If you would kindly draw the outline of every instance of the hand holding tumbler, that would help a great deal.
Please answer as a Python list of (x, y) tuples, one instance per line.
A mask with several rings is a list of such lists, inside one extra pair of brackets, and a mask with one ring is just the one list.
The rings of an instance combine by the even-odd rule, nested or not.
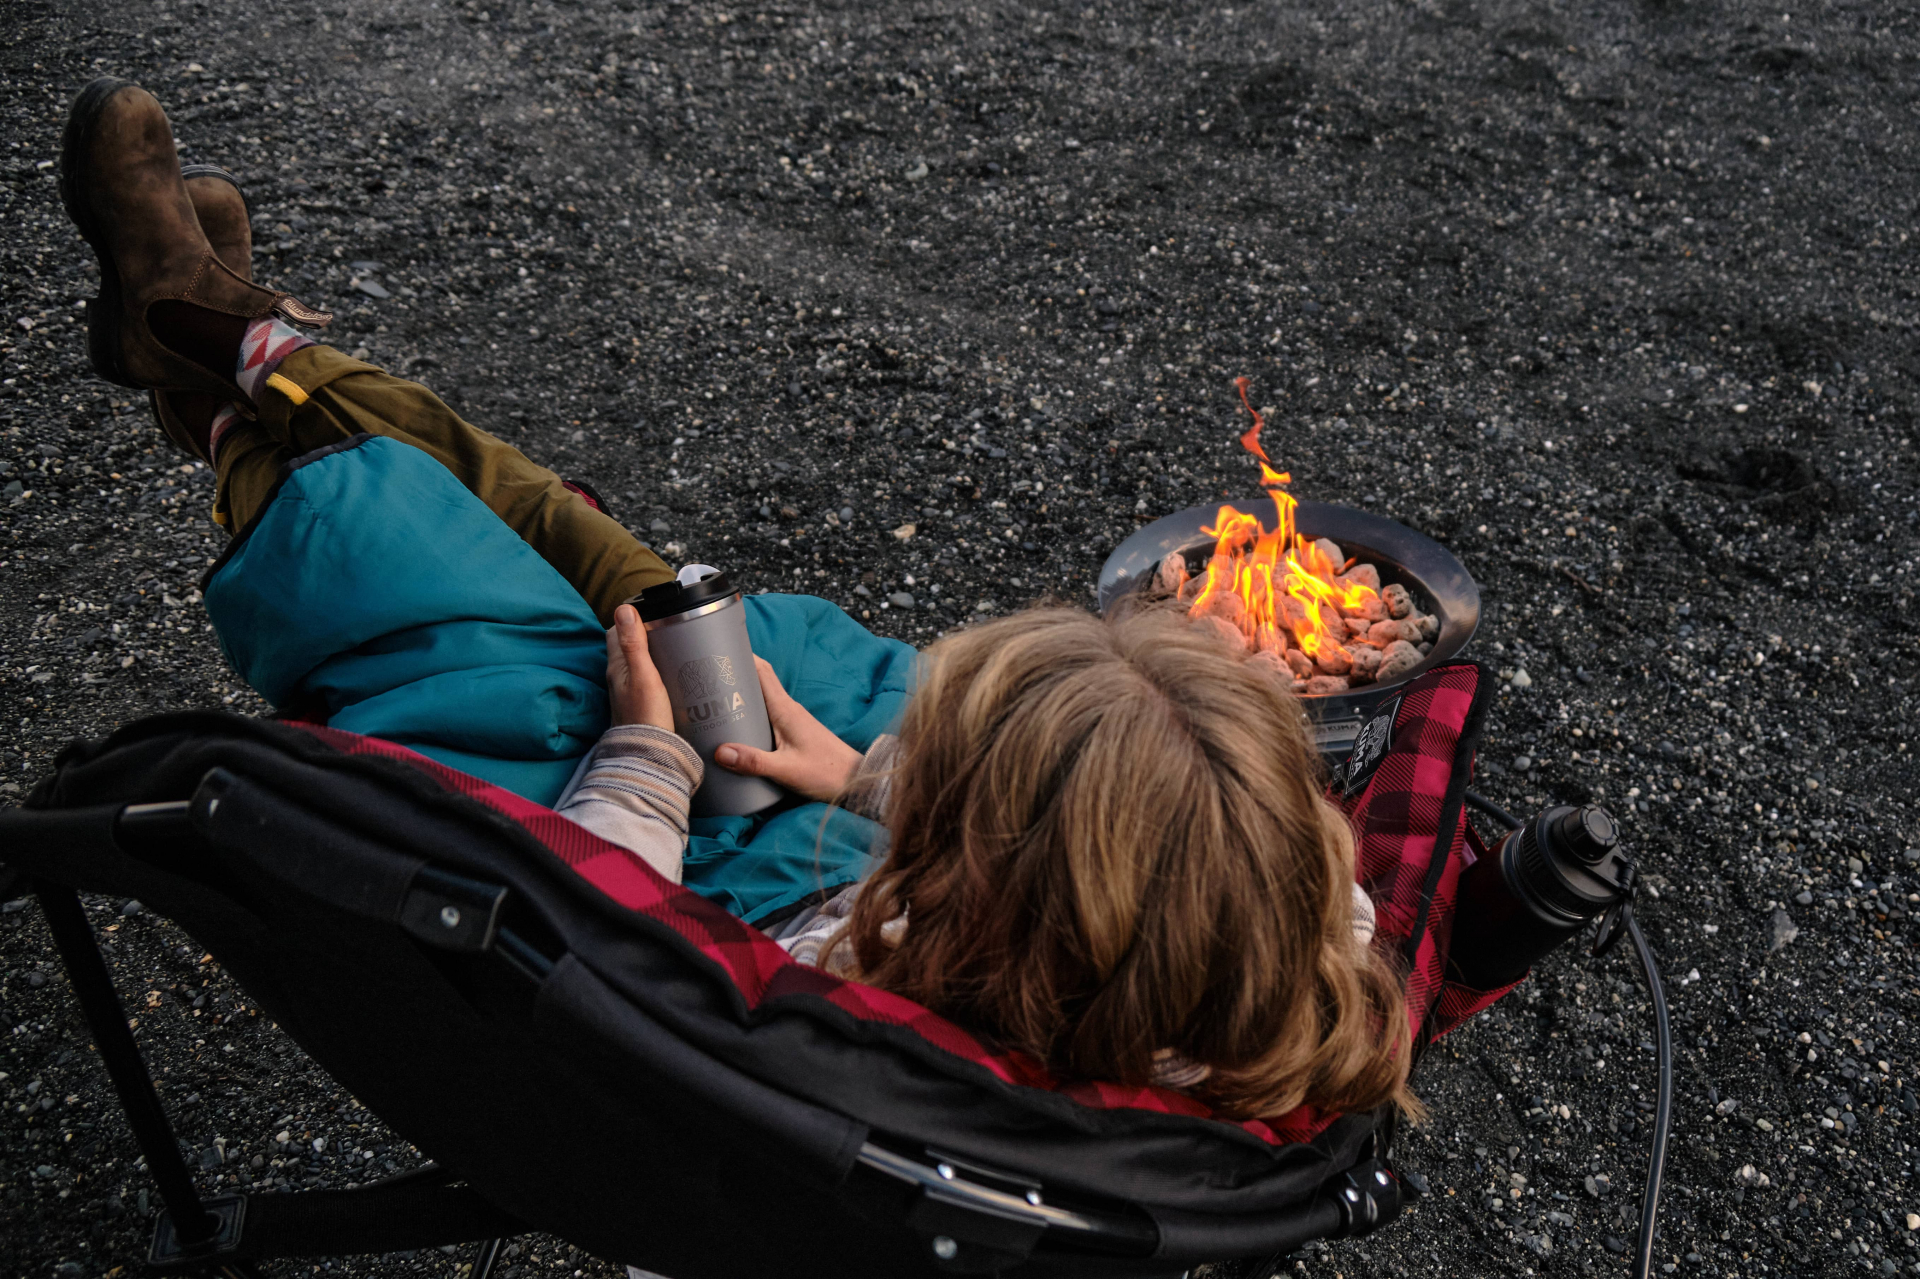
[(674, 730), (696, 748), (706, 766), (704, 781), (692, 798), (691, 813), (694, 817), (748, 815), (778, 802), (785, 792), (764, 778), (739, 775), (713, 764), (714, 751), (723, 743), (738, 743), (772, 751), (774, 740), (749, 641), (741, 596), (724, 573), (705, 565), (688, 565), (674, 581), (649, 587), (631, 600), (648, 632), (648, 649), (666, 687), (673, 712)]

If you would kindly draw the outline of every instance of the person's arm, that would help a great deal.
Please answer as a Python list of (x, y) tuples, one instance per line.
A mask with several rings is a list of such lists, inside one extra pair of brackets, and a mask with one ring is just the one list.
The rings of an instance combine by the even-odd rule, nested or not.
[(831, 732), (786, 691), (769, 662), (757, 656), (755, 662), (776, 745), (772, 752), (737, 743), (726, 743), (715, 748), (714, 762), (734, 773), (765, 777), (811, 800), (834, 801), (845, 793), (862, 761), (863, 755)]
[[(810, 967), (832, 967), (821, 962), (830, 944), (844, 928), (859, 894), (861, 885), (856, 883), (848, 886), (820, 906), (806, 925), (776, 939), (777, 943), (797, 962)], [(844, 962), (848, 957), (843, 954), (838, 957)]]
[[(897, 751), (897, 739), (882, 734), (864, 755), (838, 738), (786, 691), (769, 663), (756, 655), (755, 663), (775, 740), (775, 750), (768, 751), (737, 743), (722, 744), (715, 752), (715, 762), (735, 772), (765, 777), (808, 798), (831, 801), (843, 798), (852, 811), (883, 821), (890, 797), (890, 773)], [(673, 718), (664, 684), (648, 653), (645, 630), (633, 608), (623, 605), (615, 613), (615, 626), (608, 631), (608, 693), (615, 725), (645, 724), (670, 732)], [(667, 779), (659, 771), (672, 765), (662, 756), (645, 765), (656, 774), (647, 785), (655, 792)], [(688, 795), (700, 782), (699, 759), (693, 754)], [(602, 786), (603, 798), (630, 791)], [(589, 769), (589, 780), (601, 766), (597, 759)], [(685, 832), (684, 811), (676, 825)], [(585, 781), (574, 794), (590, 789)]]
[(680, 884), (687, 838), (690, 800), (703, 775), (702, 761), (692, 746), (673, 732), (646, 724), (612, 726), (595, 744), (582, 782), (563, 799), (555, 810), (599, 836), (632, 851), (669, 880)]
[(891, 807), (892, 773), (899, 754), (899, 739), (891, 734), (880, 734), (859, 760), (841, 797), (841, 803), (847, 810), (885, 825)]
[(1377, 927), (1377, 913), (1372, 899), (1359, 884), (1355, 883), (1352, 888), (1353, 911), (1351, 925), (1355, 940), (1362, 947), (1370, 945), (1375, 935)]
[(645, 629), (633, 607), (622, 605), (615, 611), (615, 624), (607, 632), (607, 687), (612, 727), (594, 744), (583, 778), (562, 797), (555, 810), (596, 834), (635, 853), (672, 882), (680, 883), (691, 797), (703, 777), (702, 760), (691, 745), (672, 731), (672, 711), (665, 687), (649, 655)]

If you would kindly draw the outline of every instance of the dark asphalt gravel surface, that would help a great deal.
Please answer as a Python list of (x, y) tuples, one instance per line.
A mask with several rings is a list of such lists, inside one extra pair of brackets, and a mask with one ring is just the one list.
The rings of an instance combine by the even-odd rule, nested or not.
[[(617, 515), (669, 557), (725, 564), (756, 587), (816, 591), (910, 642), (1045, 595), (1086, 602), (1105, 552), (1144, 519), (1253, 489), (1231, 378), (1248, 374), (1298, 495), (1366, 506), (1444, 540), (1474, 571), (1490, 607), (1472, 652), (1504, 674), (1479, 784), (1514, 808), (1595, 798), (1621, 814), (1647, 873), (1642, 915), (1671, 979), (1680, 1081), (1660, 1261), (1677, 1275), (1920, 1274), (1912, 1146), (1916, 1071), (1914, 631), (1916, 18), (1896, 5), (1504, 4), (1481, 0), (1210, 6), (553, 2), (8, 4), (0, 7), (0, 800), (17, 799), (66, 741), (178, 706), (266, 710), (224, 667), (194, 590), (223, 537), (206, 520), (211, 478), (167, 450), (140, 400), (91, 377), (80, 323), (94, 268), (58, 206), (53, 167), (66, 103), (96, 73), (134, 77), (167, 104), (188, 157), (231, 166), (254, 200), (257, 274), (340, 312), (331, 341), (432, 385), (474, 420), (614, 498)], [(1417, 1082), (1433, 1113), (1402, 1151), (1433, 1192), (1393, 1229), (1284, 1262), (1288, 1274), (1624, 1275), (1652, 1100), (1651, 1021), (1623, 955), (1596, 966), (1569, 952), (1430, 1057)], [(183, 934), (133, 905), (92, 904), (125, 999), (205, 1183), (345, 1185), (418, 1160), (276, 1032)], [(34, 905), (16, 900), (0, 916), (0, 1271), (81, 1279), (135, 1267), (155, 1204)], [(507, 1276), (616, 1273), (552, 1240), (525, 1239)], [(338, 1261), (330, 1275), (456, 1274), (469, 1254)]]

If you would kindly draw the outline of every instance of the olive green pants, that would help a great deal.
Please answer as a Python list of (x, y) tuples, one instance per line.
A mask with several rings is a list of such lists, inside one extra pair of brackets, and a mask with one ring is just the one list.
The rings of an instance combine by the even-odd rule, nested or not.
[(257, 420), (236, 425), (221, 438), (216, 455), (217, 492), (213, 517), (231, 532), (242, 530), (267, 502), (288, 460), (364, 433), (391, 438), (419, 448), (440, 462), (571, 583), (607, 626), (617, 605), (649, 586), (672, 579), (673, 570), (622, 526), (565, 487), (555, 473), (530, 461), (514, 447), (465, 422), (426, 387), (399, 378), (318, 344), (298, 351), (284, 359), (259, 399)]

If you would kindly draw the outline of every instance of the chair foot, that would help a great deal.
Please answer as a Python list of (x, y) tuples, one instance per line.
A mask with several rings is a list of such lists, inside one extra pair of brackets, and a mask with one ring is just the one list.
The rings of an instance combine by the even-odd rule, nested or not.
[(200, 1207), (216, 1222), (213, 1233), (205, 1239), (189, 1245), (179, 1237), (172, 1211), (163, 1211), (157, 1220), (148, 1259), (149, 1265), (157, 1270), (204, 1267), (214, 1263), (223, 1267), (247, 1264), (232, 1256), (239, 1249), (245, 1230), (247, 1199), (239, 1194), (205, 1200)]

